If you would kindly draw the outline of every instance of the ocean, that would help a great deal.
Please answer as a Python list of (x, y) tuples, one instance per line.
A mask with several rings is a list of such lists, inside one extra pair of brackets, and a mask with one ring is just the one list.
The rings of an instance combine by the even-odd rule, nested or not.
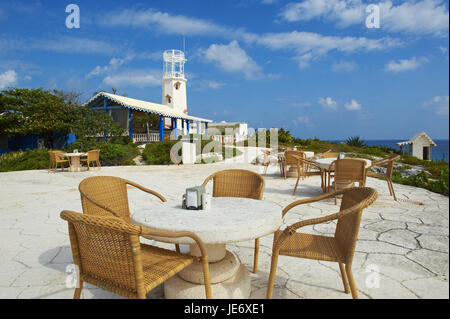
[[(433, 140), (437, 145), (436, 147), (432, 147), (431, 151), (432, 153), (432, 160), (444, 160), (449, 163), (449, 140)], [(382, 146), (389, 147), (395, 149), (400, 150), (400, 148), (396, 143), (404, 141), (405, 140), (363, 140), (366, 145), (371, 146)], [(340, 140), (336, 141), (329, 141), (338, 143), (345, 142), (345, 140)], [(406, 146), (406, 153), (408, 149)]]

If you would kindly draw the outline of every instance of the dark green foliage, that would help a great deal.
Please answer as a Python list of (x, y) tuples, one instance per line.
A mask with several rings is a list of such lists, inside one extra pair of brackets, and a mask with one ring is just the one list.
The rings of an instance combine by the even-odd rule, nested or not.
[(361, 140), (359, 136), (354, 136), (356, 137), (349, 137), (346, 141), (345, 143), (350, 146), (361, 147), (365, 146), (365, 144), (363, 140)]
[(27, 149), (25, 152), (13, 152), (4, 154), (0, 156), (0, 172), (17, 171), (25, 170), (46, 169), (48, 168), (50, 163), (48, 151), (44, 149), (32, 150)]

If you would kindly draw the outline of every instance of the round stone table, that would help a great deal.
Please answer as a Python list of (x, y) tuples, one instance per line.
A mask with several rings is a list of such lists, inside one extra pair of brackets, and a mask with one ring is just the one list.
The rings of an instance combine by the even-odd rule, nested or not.
[[(152, 228), (169, 231), (190, 231), (198, 235), (205, 244), (208, 255), (213, 298), (244, 299), (249, 297), (251, 288), (249, 271), (240, 262), (236, 255), (226, 249), (226, 244), (250, 240), (268, 235), (276, 231), (282, 224), (281, 212), (282, 208), (276, 204), (266, 201), (242, 198), (219, 197), (211, 199), (211, 210), (191, 210), (183, 209), (179, 203), (168, 202), (164, 203), (156, 203), (151, 207), (137, 211), (130, 216), (133, 223)], [(165, 298), (172, 299), (192, 299), (205, 298), (203, 275), (201, 264), (196, 262), (168, 280), (164, 284)], [(196, 256), (200, 256), (200, 251), (194, 241), (190, 238), (163, 238), (153, 237), (152, 239), (169, 243), (185, 244), (190, 245), (190, 254)]]
[(70, 171), (74, 172), (75, 171), (80, 171), (81, 166), (80, 159), (81, 157), (86, 156), (87, 156), (87, 153), (65, 153), (62, 155), (69, 157), (70, 167)]

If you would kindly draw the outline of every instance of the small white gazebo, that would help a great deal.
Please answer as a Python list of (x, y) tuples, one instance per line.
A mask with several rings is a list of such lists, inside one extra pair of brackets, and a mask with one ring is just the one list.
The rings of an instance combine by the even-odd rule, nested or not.
[(408, 141), (401, 142), (397, 143), (401, 148), (403, 155), (405, 152), (405, 146), (409, 144), (409, 154), (423, 160), (431, 160), (431, 147), (438, 145), (424, 132), (417, 133)]

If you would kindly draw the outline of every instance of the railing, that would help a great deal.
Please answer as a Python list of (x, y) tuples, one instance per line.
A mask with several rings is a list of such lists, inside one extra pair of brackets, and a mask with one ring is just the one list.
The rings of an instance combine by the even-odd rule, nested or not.
[(212, 138), (213, 140), (218, 142), (222, 144), (233, 144), (235, 140), (235, 137), (232, 135), (213, 135)]
[(158, 142), (160, 141), (160, 137), (159, 133), (149, 133), (148, 135), (144, 133), (145, 134), (133, 134), (133, 138), (135, 141), (136, 142), (143, 142), (147, 143), (152, 142)]

